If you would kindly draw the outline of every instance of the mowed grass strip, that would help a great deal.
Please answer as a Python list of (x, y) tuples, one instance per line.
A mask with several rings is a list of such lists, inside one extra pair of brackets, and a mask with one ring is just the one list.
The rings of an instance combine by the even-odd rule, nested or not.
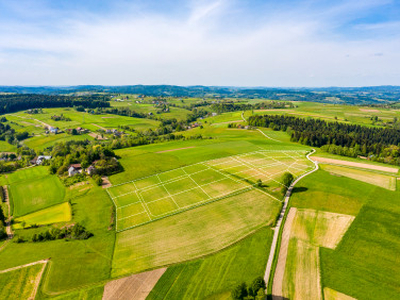
[(37, 277), (42, 269), (44, 264), (37, 264), (35, 265), (0, 274), (0, 299), (31, 299), (32, 294), (35, 286)]
[[(13, 215), (17, 217), (60, 203), (64, 201), (65, 189), (59, 179), (54, 175), (47, 175), (47, 176), (34, 180), (32, 179), (18, 182), (10, 185), (10, 193), (14, 208)], [(26, 172), (31, 172), (35, 168), (22, 170)]]
[(345, 167), (329, 165), (323, 165), (323, 169), (327, 171), (337, 175), (344, 176), (371, 184), (388, 189), (388, 190), (396, 191), (396, 177), (378, 174), (376, 173), (364, 170), (354, 169)]
[(47, 208), (15, 219), (13, 227), (16, 229), (22, 229), (22, 222), (25, 222), (28, 227), (33, 224), (40, 225), (44, 225), (56, 223), (67, 222), (71, 220), (71, 208), (68, 202), (64, 202), (64, 203)]
[(196, 258), (209, 254), (224, 248), (236, 242), (245, 236), (263, 226), (273, 225), (281, 208), (281, 203), (257, 190), (252, 190), (247, 192), (206, 205), (126, 231), (118, 233), (114, 254), (112, 276), (121, 276), (127, 274), (146, 270)]
[(288, 299), (315, 299), (317, 300), (322, 299), (322, 295), (320, 278), (320, 274), (319, 251), (318, 247), (314, 246), (307, 242), (294, 238), (290, 240), (283, 284), (283, 296)]

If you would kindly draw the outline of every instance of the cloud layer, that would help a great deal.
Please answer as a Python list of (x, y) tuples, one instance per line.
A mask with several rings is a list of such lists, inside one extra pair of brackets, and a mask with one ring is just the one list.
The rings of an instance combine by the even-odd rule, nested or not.
[(347, 86), (400, 84), (400, 17), (398, 5), (391, 1), (364, 0), (342, 1), (281, 1), (237, 1), (220, 0), (216, 1), (128, 1), (86, 2), (85, 7), (78, 1), (63, 2), (62, 6), (43, 1), (8, 1), (0, 2), (0, 51), (0, 85), (61, 85), (94, 84), (115, 85), (146, 84), (269, 86)]

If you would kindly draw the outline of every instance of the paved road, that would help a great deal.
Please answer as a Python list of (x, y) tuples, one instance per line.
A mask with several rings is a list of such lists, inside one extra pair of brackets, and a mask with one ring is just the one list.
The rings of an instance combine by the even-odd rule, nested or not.
[[(268, 284), (271, 273), (272, 266), (275, 255), (280, 230), (283, 225), (282, 220), (286, 212), (287, 205), (294, 187), (301, 179), (310, 174), (316, 171), (319, 167), (317, 162), (311, 160), (309, 156), (316, 152), (313, 148), (313, 151), (309, 153), (306, 157), (310, 161), (315, 165), (314, 169), (304, 174), (299, 177), (292, 183), (288, 189), (287, 193), (286, 193), (282, 209), (278, 218), (276, 226), (274, 229), (274, 234), (272, 243), (266, 268), (264, 279), (267, 285)], [(266, 292), (267, 294), (267, 289)]]

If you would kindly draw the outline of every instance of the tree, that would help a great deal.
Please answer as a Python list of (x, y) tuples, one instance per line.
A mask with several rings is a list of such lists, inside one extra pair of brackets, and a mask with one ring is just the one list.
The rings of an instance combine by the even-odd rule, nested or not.
[(235, 288), (232, 292), (232, 298), (235, 300), (241, 300), (248, 295), (247, 288), (247, 286), (245, 282), (244, 282), (235, 287)]
[(252, 283), (250, 287), (249, 288), (249, 294), (253, 295), (251, 296), (256, 296), (261, 288), (263, 291), (266, 287), (265, 281), (264, 281), (263, 277), (259, 276), (260, 277), (255, 278)]
[(282, 178), (281, 182), (283, 186), (281, 192), (282, 190), (282, 194), (286, 194), (287, 190), (292, 182), (294, 178), (294, 177), (291, 173), (287, 172), (285, 172), (282, 177)]
[(100, 175), (94, 175), (93, 178), (95, 182), (98, 186), (101, 186), (103, 183), (103, 181)]
[(258, 179), (256, 183), (256, 187), (262, 187), (262, 180), (260, 179)]

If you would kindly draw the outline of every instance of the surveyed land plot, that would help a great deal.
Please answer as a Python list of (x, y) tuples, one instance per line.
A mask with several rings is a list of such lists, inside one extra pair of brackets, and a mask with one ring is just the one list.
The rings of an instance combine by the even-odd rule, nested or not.
[(306, 151), (274, 151), (262, 150), (203, 162), (176, 169), (110, 187), (106, 190), (116, 206), (117, 220), (117, 231), (125, 230), (208, 203), (222, 199), (240, 193), (244, 193), (253, 189), (256, 182), (260, 179), (265, 185), (274, 184), (280, 184), (280, 178), (284, 172), (290, 172), (296, 177), (312, 169), (312, 165), (305, 157)]

